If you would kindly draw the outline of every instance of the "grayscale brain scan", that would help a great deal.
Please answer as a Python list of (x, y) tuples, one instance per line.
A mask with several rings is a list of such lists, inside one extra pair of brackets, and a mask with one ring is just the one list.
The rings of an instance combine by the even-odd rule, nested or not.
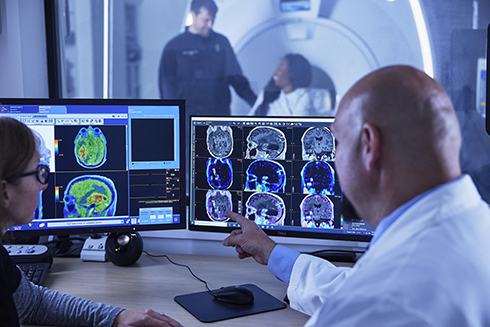
[(311, 194), (330, 195), (334, 195), (334, 186), (335, 184), (334, 171), (330, 164), (324, 161), (310, 161), (301, 169), (301, 185), (303, 194)]
[(233, 150), (233, 134), (232, 130), (230, 126), (213, 125), (208, 127), (207, 132), (207, 147), (209, 152), (213, 157), (220, 158), (224, 158), (230, 156)]
[(309, 195), (304, 198), (300, 205), (301, 219), (301, 223), (302, 227), (323, 228), (334, 228), (334, 206), (331, 200), (327, 196), (315, 194), (316, 195)]
[(230, 192), (225, 190), (209, 190), (206, 194), (206, 211), (208, 216), (211, 220), (221, 222), (229, 220), (229, 219), (226, 215), (227, 210), (232, 210), (232, 197)]
[(302, 143), (302, 156), (303, 160), (333, 161), (335, 156), (335, 141), (334, 137), (329, 128), (325, 127), (311, 127), (305, 131), (301, 139)]
[(259, 126), (251, 130), (247, 137), (247, 142), (246, 159), (274, 159), (283, 160), (285, 159), (287, 147), (286, 138), (282, 131), (273, 127)]
[(246, 203), (246, 212), (245, 217), (253, 221), (259, 225), (268, 225), (283, 226), (286, 212), (285, 204), (282, 198), (275, 194), (261, 192), (250, 195)]
[(286, 173), (284, 167), (279, 163), (271, 160), (259, 159), (252, 162), (247, 168), (246, 173), (245, 191), (270, 192), (284, 192), (286, 181)]
[(232, 185), (233, 179), (233, 174), (232, 163), (230, 159), (226, 158), (208, 158), (206, 165), (206, 174), (208, 183), (211, 188), (216, 189), (228, 189)]

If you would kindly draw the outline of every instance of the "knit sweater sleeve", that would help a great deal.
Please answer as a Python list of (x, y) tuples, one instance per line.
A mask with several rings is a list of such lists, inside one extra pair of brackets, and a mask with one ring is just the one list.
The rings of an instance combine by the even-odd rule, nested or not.
[(23, 275), (19, 286), (13, 295), (19, 318), (23, 323), (45, 325), (76, 326), (99, 326), (110, 327), (119, 313), (125, 309), (83, 299), (48, 289), (34, 284), (28, 281), (26, 277)]

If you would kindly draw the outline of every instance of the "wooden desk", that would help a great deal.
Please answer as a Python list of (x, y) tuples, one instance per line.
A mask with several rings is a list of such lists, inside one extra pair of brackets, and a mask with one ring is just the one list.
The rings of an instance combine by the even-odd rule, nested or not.
[[(150, 308), (158, 312), (163, 312), (175, 319), (185, 326), (209, 326), (209, 323), (202, 323), (174, 301), (174, 297), (178, 295), (204, 291), (204, 284), (192, 277), (186, 268), (176, 266), (172, 264), (165, 258), (154, 258), (144, 254), (135, 265), (128, 267), (118, 267), (109, 262), (83, 262), (78, 258), (55, 258), (54, 263), (44, 282), (44, 286), (66, 293), (99, 302), (129, 309), (137, 309)], [(278, 280), (268, 271), (266, 266), (261, 266), (251, 259), (240, 260), (234, 257), (202, 256), (172, 254), (168, 255), (174, 262), (189, 265), (195, 274), (208, 282), (209, 288), (214, 289), (226, 286), (250, 283), (258, 286), (277, 298), (282, 300), (286, 293), (286, 285)], [(212, 323), (213, 326), (303, 326), (309, 317), (288, 307), (285, 309), (258, 314)]]

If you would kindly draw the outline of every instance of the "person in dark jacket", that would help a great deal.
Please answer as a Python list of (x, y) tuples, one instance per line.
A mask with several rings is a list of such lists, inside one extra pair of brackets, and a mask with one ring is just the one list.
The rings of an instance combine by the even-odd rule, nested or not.
[(192, 24), (185, 31), (168, 42), (164, 49), (161, 59), (159, 71), (159, 82), (160, 98), (165, 99), (185, 99), (187, 115), (199, 114), (212, 115), (230, 115), (231, 92), (228, 86), (232, 85), (238, 95), (246, 101), (252, 107), (257, 97), (251, 89), (248, 80), (243, 76), (242, 71), (230, 43), (226, 37), (212, 30), (216, 14), (218, 9), (213, 0), (193, 0), (191, 4), (191, 13), (193, 20)]

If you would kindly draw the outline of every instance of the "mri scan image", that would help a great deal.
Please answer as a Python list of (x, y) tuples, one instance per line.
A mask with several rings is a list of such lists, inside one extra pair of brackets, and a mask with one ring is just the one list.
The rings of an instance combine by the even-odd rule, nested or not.
[(251, 130), (247, 137), (247, 142), (246, 159), (273, 159), (284, 160), (285, 158), (287, 147), (286, 138), (283, 132), (277, 128), (261, 126)]
[(282, 198), (274, 194), (261, 192), (252, 194), (248, 199), (246, 203), (246, 212), (245, 217), (256, 222), (256, 224), (263, 225), (268, 225), (283, 226), (286, 210), (284, 202)]
[(213, 157), (220, 158), (224, 158), (230, 156), (233, 150), (233, 133), (231, 127), (229, 126), (213, 125), (215, 126), (209, 126), (207, 130), (207, 147), (209, 152)]
[(332, 195), (334, 194), (334, 186), (335, 182), (334, 175), (334, 171), (332, 167), (327, 162), (321, 161), (310, 161), (301, 169), (301, 185), (303, 194), (309, 194)]
[(286, 173), (284, 167), (280, 164), (271, 160), (260, 159), (252, 162), (248, 167), (246, 171), (246, 181), (244, 191), (270, 192), (284, 192), (286, 181)]
[[(42, 164), (46, 165), (49, 167), (49, 163), (51, 156), (51, 152), (47, 147), (45, 142), (41, 134), (37, 131), (33, 129), (31, 129), (36, 139), (37, 144), (38, 152), (40, 156), (39, 163)], [(34, 215), (34, 219), (42, 219), (43, 217), (43, 209), (42, 194), (42, 190), (39, 194), (39, 199), (38, 206), (36, 210)], [(53, 169), (51, 166), (50, 168)]]
[(222, 222), (230, 219), (226, 215), (227, 210), (232, 210), (232, 197), (230, 191), (220, 190), (211, 190), (206, 193), (206, 211), (210, 220)]
[(302, 156), (303, 160), (333, 161), (335, 156), (335, 142), (334, 137), (330, 130), (326, 127), (311, 127), (305, 131), (301, 139), (302, 143)]
[(68, 184), (65, 190), (63, 199), (64, 205), (64, 218), (97, 217), (107, 217), (114, 216), (116, 210), (117, 198), (117, 193), (113, 181), (106, 177), (97, 175), (84, 175), (72, 179)]
[(301, 219), (301, 223), (302, 227), (323, 228), (334, 228), (334, 206), (331, 200), (327, 196), (315, 194), (316, 195), (309, 195), (304, 198), (300, 205)]
[(232, 163), (230, 159), (226, 158), (208, 158), (206, 165), (206, 174), (208, 183), (211, 188), (216, 189), (228, 189), (232, 184), (233, 180), (233, 176)]
[(80, 166), (90, 169), (101, 167), (106, 162), (107, 150), (107, 146), (106, 137), (98, 127), (90, 126), (86, 128), (81, 128), (74, 140), (74, 151), (75, 157)]

